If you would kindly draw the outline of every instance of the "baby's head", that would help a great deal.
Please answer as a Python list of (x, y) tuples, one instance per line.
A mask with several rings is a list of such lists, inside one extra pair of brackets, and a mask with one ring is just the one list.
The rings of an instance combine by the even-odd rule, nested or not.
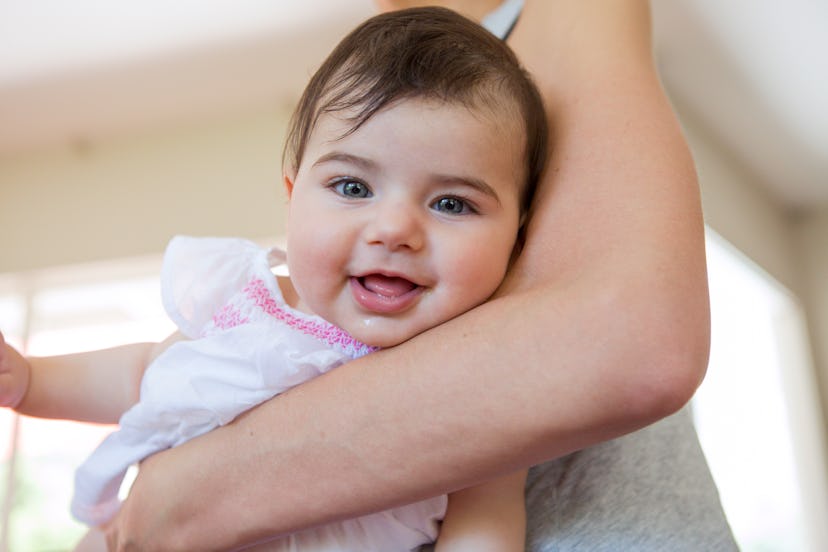
[(484, 302), (499, 287), (516, 246), (519, 230), (546, 157), (547, 124), (538, 92), (509, 49), (480, 26), (446, 9), (421, 8), (388, 13), (370, 19), (344, 38), (312, 78), (293, 116), (285, 148), (285, 180), (290, 198), (288, 232), (288, 262), (292, 282), (301, 300), (300, 306), (329, 320), (365, 343), (384, 347), (394, 345)]
[(343, 39), (310, 80), (293, 115), (285, 145), (284, 164), (288, 171), (298, 171), (309, 140), (320, 117), (327, 115), (338, 116), (351, 123), (347, 132), (354, 132), (377, 112), (399, 101), (410, 99), (424, 99), (464, 107), (481, 115), (505, 120), (522, 125), (520, 138), (523, 146), (524, 163), (522, 208), (526, 208), (545, 164), (548, 131), (541, 98), (535, 86), (505, 43), (474, 22), (444, 8), (430, 7), (394, 11), (373, 17), (355, 29)]

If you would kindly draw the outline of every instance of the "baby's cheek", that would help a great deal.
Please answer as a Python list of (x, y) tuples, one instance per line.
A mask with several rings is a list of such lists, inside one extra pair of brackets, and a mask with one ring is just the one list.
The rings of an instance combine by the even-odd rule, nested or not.
[(499, 256), (486, 258), (483, 254), (476, 258), (470, 259), (466, 266), (461, 280), (455, 281), (458, 288), (465, 289), (466, 301), (472, 304), (469, 308), (477, 305), (487, 300), (499, 287), (505, 275), (508, 265), (508, 256), (503, 259)]

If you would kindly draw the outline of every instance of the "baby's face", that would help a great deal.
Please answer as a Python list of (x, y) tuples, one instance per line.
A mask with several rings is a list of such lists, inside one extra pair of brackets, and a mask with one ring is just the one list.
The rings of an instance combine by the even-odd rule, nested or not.
[(504, 116), (498, 117), (459, 106), (416, 99), (403, 101), (376, 114), (353, 133), (341, 138), (351, 123), (332, 115), (322, 115), (307, 145), (300, 168), (286, 178), (289, 187), (288, 264), (292, 282), (301, 300), (300, 307), (319, 315), (368, 345), (386, 347), (398, 344), (485, 301), (496, 290), (505, 275), (519, 228), (521, 184), (525, 170), (523, 160), (524, 137), (520, 123)]

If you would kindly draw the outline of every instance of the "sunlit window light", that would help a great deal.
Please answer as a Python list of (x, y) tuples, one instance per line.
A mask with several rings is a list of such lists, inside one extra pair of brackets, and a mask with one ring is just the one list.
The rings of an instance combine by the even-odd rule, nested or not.
[(778, 337), (775, 320), (780, 309), (796, 311), (797, 305), (783, 289), (715, 234), (708, 235), (708, 257), (712, 318), (711, 357), (707, 377), (693, 401), (696, 426), (731, 526), (744, 552), (808, 550), (808, 530), (803, 521), (803, 501), (791, 433), (796, 430), (789, 415), (789, 401), (802, 399), (785, 395), (782, 379), (782, 370), (810, 371), (811, 366), (792, 366), (789, 359), (803, 356), (779, 349), (786, 344)]

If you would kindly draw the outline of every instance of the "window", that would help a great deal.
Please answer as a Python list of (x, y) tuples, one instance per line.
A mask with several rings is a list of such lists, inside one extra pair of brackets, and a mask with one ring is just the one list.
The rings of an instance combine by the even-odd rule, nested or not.
[(783, 288), (723, 240), (711, 232), (707, 239), (713, 334), (708, 374), (693, 402), (694, 417), (702, 446), (709, 463), (731, 526), (743, 552), (757, 551), (826, 550), (824, 522), (826, 515), (825, 459), (821, 452), (820, 414), (802, 312), (796, 300)]
[[(33, 355), (51, 355), (112, 346), (128, 342), (161, 340), (175, 329), (163, 312), (158, 285), (158, 259), (147, 261), (129, 261), (70, 270), (56, 270), (3, 280), (0, 290), (0, 326), (11, 343)], [(1, 526), (4, 550), (46, 551), (70, 549), (85, 532), (85, 527), (72, 519), (69, 512), (74, 470), (113, 427), (100, 425), (19, 417), (5, 409), (0, 412), (2, 477), (0, 495), (5, 504)]]

